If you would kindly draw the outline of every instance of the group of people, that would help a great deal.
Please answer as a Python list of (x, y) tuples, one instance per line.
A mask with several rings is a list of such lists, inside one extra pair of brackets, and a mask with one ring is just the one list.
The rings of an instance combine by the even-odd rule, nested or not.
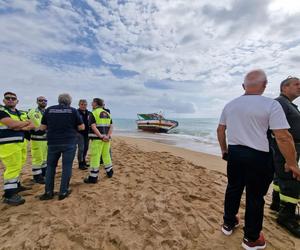
[[(103, 100), (99, 98), (94, 98), (92, 102), (92, 111), (87, 111), (87, 101), (83, 99), (79, 101), (79, 109), (71, 107), (72, 97), (68, 94), (61, 94), (58, 98), (58, 104), (47, 108), (47, 99), (43, 96), (37, 97), (37, 107), (29, 110), (28, 112), (20, 111), (16, 108), (18, 101), (17, 95), (12, 92), (5, 92), (3, 102), (5, 104), (0, 106), (0, 159), (5, 167), (4, 175), (4, 203), (11, 205), (21, 205), (26, 201), (19, 193), (28, 189), (22, 185), (20, 175), (27, 158), (27, 147), (29, 142), (31, 150), (33, 182), (40, 184), (45, 184), (45, 193), (40, 196), (40, 200), (48, 200), (54, 198), (54, 182), (57, 164), (62, 155), (62, 173), (61, 182), (58, 199), (61, 200), (67, 197), (71, 192), (69, 185), (72, 174), (72, 166), (78, 144), (78, 153), (77, 153), (79, 169), (84, 170), (89, 167), (89, 175), (84, 179), (84, 183), (91, 184), (97, 183), (99, 176), (99, 168), (103, 163), (107, 177), (112, 178), (113, 172), (111, 157), (110, 144), (112, 132), (112, 122), (110, 110), (105, 109), (105, 105)], [(87, 164), (86, 157), (90, 139), (90, 164)]]
[(275, 172), (273, 199), (270, 209), (277, 211), (277, 223), (300, 239), (300, 226), (297, 220), (296, 207), (300, 200), (300, 170), (298, 166), (300, 151), (300, 113), (293, 101), (300, 96), (300, 80), (295, 77), (289, 77), (280, 83), (280, 95), (276, 100), (262, 96), (267, 84), (267, 77), (264, 71), (259, 69), (248, 72), (245, 76), (243, 86), (246, 93), (226, 104), (221, 115), (217, 131), (218, 139), (222, 153), (223, 159), (227, 161), (227, 177), (228, 181), (225, 196), (222, 232), (226, 235), (231, 235), (240, 222), (238, 212), (243, 192), (246, 188), (246, 200), (244, 234), (242, 245), (244, 249), (264, 249), (266, 244), (262, 229), (265, 203), (264, 198), (273, 179)]

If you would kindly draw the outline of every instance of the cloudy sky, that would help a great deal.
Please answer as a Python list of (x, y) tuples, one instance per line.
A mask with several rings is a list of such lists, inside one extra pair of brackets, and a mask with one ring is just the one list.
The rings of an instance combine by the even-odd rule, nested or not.
[(0, 87), (2, 93), (8, 90), (16, 92), (20, 100), (19, 108), (28, 108), (34, 106), (35, 96), (44, 95), (48, 98), (50, 104), (55, 104), (58, 93), (69, 92), (73, 97), (75, 107), (79, 98), (86, 98), (90, 101), (94, 96), (104, 98), (114, 117), (134, 118), (138, 112), (149, 112), (162, 111), (169, 117), (218, 117), (224, 104), (242, 93), (241, 85), (245, 72), (255, 68), (263, 68), (270, 79), (265, 95), (271, 97), (278, 95), (278, 86), (281, 80), (290, 75), (300, 76), (300, 1), (292, 0), (135, 0), (0, 0)]

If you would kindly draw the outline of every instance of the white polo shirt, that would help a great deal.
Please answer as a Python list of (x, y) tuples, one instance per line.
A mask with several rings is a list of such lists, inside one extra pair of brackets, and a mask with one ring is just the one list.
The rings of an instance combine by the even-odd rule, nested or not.
[(269, 152), (269, 143), (267, 137), (267, 129), (289, 129), (290, 127), (288, 123), (284, 112), (280, 104), (275, 100), (259, 95), (243, 95), (233, 100), (226, 105), (223, 110), (220, 119), (219, 124), (226, 125), (228, 145), (243, 145), (260, 151)]

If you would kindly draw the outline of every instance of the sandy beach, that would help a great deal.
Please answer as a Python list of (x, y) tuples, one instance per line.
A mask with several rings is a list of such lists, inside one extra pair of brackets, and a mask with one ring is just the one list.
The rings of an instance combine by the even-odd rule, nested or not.
[[(45, 201), (39, 201), (37, 196), (43, 193), (44, 189), (42, 185), (33, 184), (31, 180), (30, 155), (22, 175), (22, 183), (33, 188), (23, 193), (27, 203), (21, 206), (13, 207), (0, 203), (0, 249), (105, 249), (109, 250), (120, 249), (124, 250), (193, 249), (241, 249), (241, 242), (243, 234), (242, 225), (229, 237), (224, 236), (220, 231), (222, 220), (224, 193), (226, 185), (225, 164), (220, 157), (188, 150), (142, 139), (122, 137), (113, 137), (112, 147), (113, 151), (113, 162), (115, 174), (112, 179), (108, 179), (102, 168), (100, 182), (95, 185), (88, 185), (83, 183), (83, 179), (86, 175), (87, 171), (78, 170), (77, 160), (74, 161), (71, 187), (73, 191), (69, 198), (62, 201), (55, 200)], [(274, 214), (268, 208), (271, 199), (270, 191), (266, 198), (264, 232), (267, 242), (267, 249), (283, 249), (287, 250), (300, 249), (300, 241), (276, 225)], [(245, 200), (243, 196), (240, 214), (243, 225)], [(61, 170), (59, 163), (57, 176), (56, 189), (58, 189)], [(0, 170), (3, 175), (3, 165)]]

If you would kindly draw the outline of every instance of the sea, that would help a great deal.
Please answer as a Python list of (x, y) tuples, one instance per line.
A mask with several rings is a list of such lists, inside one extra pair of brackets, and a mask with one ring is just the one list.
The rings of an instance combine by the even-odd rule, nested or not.
[(153, 141), (187, 149), (199, 152), (202, 152), (215, 155), (220, 155), (220, 151), (217, 139), (216, 131), (218, 123), (218, 118), (196, 118), (174, 119), (170, 118), (170, 119), (178, 121), (179, 124), (178, 127), (171, 130), (167, 133), (155, 133), (142, 131), (137, 129), (136, 120), (134, 119), (116, 119), (116, 117), (113, 121), (114, 125), (114, 135), (127, 136), (137, 138), (147, 139)]

